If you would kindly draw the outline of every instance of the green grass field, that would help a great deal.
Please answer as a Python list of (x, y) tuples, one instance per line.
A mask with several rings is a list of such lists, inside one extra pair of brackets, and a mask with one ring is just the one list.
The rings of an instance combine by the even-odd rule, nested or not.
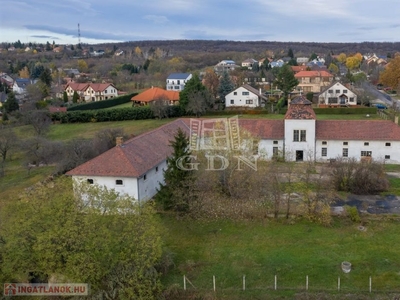
[[(213, 288), (213, 275), (216, 279), (216, 289), (219, 294), (218, 299), (262, 299), (261, 294), (274, 290), (274, 278), (276, 274), (278, 290), (275, 295), (292, 294), (305, 290), (306, 276), (308, 276), (310, 292), (323, 291), (329, 294), (337, 292), (338, 276), (341, 281), (341, 293), (354, 293), (369, 292), (369, 276), (372, 276), (372, 291), (379, 292), (400, 291), (400, 257), (396, 245), (400, 244), (399, 221), (368, 221), (365, 225), (366, 231), (359, 231), (358, 225), (345, 220), (337, 220), (332, 227), (324, 227), (301, 220), (290, 225), (267, 220), (261, 221), (212, 221), (204, 222), (189, 220), (179, 220), (163, 215), (162, 220), (165, 231), (165, 245), (175, 258), (175, 268), (162, 280), (166, 286), (177, 284), (183, 289), (183, 274), (187, 277), (194, 286), (188, 283), (186, 288), (202, 293), (212, 292)], [(341, 271), (341, 264), (344, 260), (352, 263), (352, 271), (346, 274)], [(244, 274), (246, 278), (246, 291), (242, 291)]]

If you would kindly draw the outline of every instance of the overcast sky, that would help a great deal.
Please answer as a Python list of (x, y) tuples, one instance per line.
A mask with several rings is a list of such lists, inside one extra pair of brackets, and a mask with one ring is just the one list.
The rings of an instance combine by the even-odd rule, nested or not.
[(58, 44), (78, 44), (78, 22), (80, 26), (81, 43), (91, 43), (146, 40), (196, 39), (246, 41), (325, 42), (361, 42), (365, 41), (388, 42), (400, 42), (400, 0), (245, 0), (91, 0), (1, 0), (0, 19), (0, 42), (39, 42), (54, 41)]

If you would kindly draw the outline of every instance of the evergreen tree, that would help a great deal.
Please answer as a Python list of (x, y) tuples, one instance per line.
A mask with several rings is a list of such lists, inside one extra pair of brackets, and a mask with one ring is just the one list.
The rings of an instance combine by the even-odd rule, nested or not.
[(63, 99), (64, 103), (67, 103), (68, 101), (68, 96), (66, 91), (64, 91), (63, 95)]
[(73, 103), (77, 103), (79, 98), (79, 96), (76, 91), (74, 91), (72, 101)]
[(293, 59), (294, 58), (294, 54), (292, 49), (290, 48), (289, 48), (287, 56)]
[(280, 90), (284, 93), (284, 99), (287, 100), (288, 98), (289, 93), (299, 84), (298, 80), (296, 79), (290, 65), (286, 64), (280, 68), (275, 80), (275, 83)]
[(218, 89), (218, 93), (220, 101), (225, 103), (225, 96), (234, 90), (235, 87), (232, 81), (231, 80), (229, 75), (227, 71), (226, 70), (223, 74), (222, 78), (220, 79), (220, 83)]
[(189, 79), (185, 85), (185, 88), (180, 92), (179, 97), (179, 104), (185, 111), (189, 102), (189, 95), (194, 93), (203, 91), (207, 88), (203, 85), (197, 74), (194, 74), (190, 80)]
[(49, 68), (44, 68), (39, 77), (39, 78), (45, 85), (49, 87), (51, 86), (52, 80), (51, 72)]
[(156, 195), (156, 201), (163, 205), (164, 210), (188, 211), (189, 207), (189, 201), (188, 197), (180, 197), (177, 195), (188, 195), (183, 190), (188, 188), (188, 184), (193, 177), (193, 171), (189, 170), (182, 170), (178, 165), (178, 160), (183, 158), (182, 165), (186, 168), (189, 161), (188, 156), (192, 155), (189, 149), (189, 140), (185, 133), (179, 128), (174, 139), (169, 145), (173, 148), (173, 152), (171, 156), (167, 158), (167, 163), (168, 167), (164, 172), (165, 184), (161, 184)]
[(15, 97), (15, 94), (12, 92), (11, 91), (8, 95), (6, 102), (4, 104), (4, 108), (7, 113), (9, 113), (13, 111), (19, 110), (19, 106), (18, 102)]

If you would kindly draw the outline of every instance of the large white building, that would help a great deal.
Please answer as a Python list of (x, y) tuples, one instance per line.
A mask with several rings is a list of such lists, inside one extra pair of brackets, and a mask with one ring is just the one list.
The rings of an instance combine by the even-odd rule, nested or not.
[[(258, 154), (265, 159), (269, 159), (277, 155), (284, 155), (286, 160), (293, 161), (315, 161), (326, 162), (339, 157), (347, 158), (380, 160), (393, 164), (400, 164), (400, 127), (396, 123), (385, 120), (317, 120), (310, 102), (303, 95), (293, 99), (283, 120), (250, 119), (238, 119), (238, 127), (242, 130), (246, 131), (259, 140), (258, 147)], [(198, 137), (202, 135), (201, 128), (192, 128), (191, 124), (201, 124), (201, 121), (192, 122), (188, 119), (178, 119), (157, 129), (148, 132), (122, 143), (93, 159), (66, 173), (77, 180), (83, 180), (91, 184), (97, 184), (104, 185), (121, 193), (125, 193), (141, 201), (148, 200), (156, 194), (159, 183), (164, 183), (163, 172), (167, 166), (166, 159), (172, 152), (170, 145), (179, 127), (188, 134)], [(218, 132), (217, 139), (221, 138), (221, 127), (215, 127)], [(207, 119), (209, 125), (212, 119)], [(208, 134), (212, 128), (207, 128)]]

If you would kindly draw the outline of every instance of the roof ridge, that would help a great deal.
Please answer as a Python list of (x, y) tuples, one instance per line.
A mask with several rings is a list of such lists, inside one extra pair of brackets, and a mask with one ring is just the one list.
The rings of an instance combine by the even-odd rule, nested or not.
[(153, 129), (140, 134), (134, 137), (133, 137), (122, 144), (127, 144), (132, 142), (137, 139), (141, 137), (143, 137), (152, 133), (156, 131), (161, 129), (161, 128), (169, 126), (175, 122), (180, 122), (189, 129), (191, 128), (182, 120), (182, 117), (171, 122), (164, 124), (159, 127)]

